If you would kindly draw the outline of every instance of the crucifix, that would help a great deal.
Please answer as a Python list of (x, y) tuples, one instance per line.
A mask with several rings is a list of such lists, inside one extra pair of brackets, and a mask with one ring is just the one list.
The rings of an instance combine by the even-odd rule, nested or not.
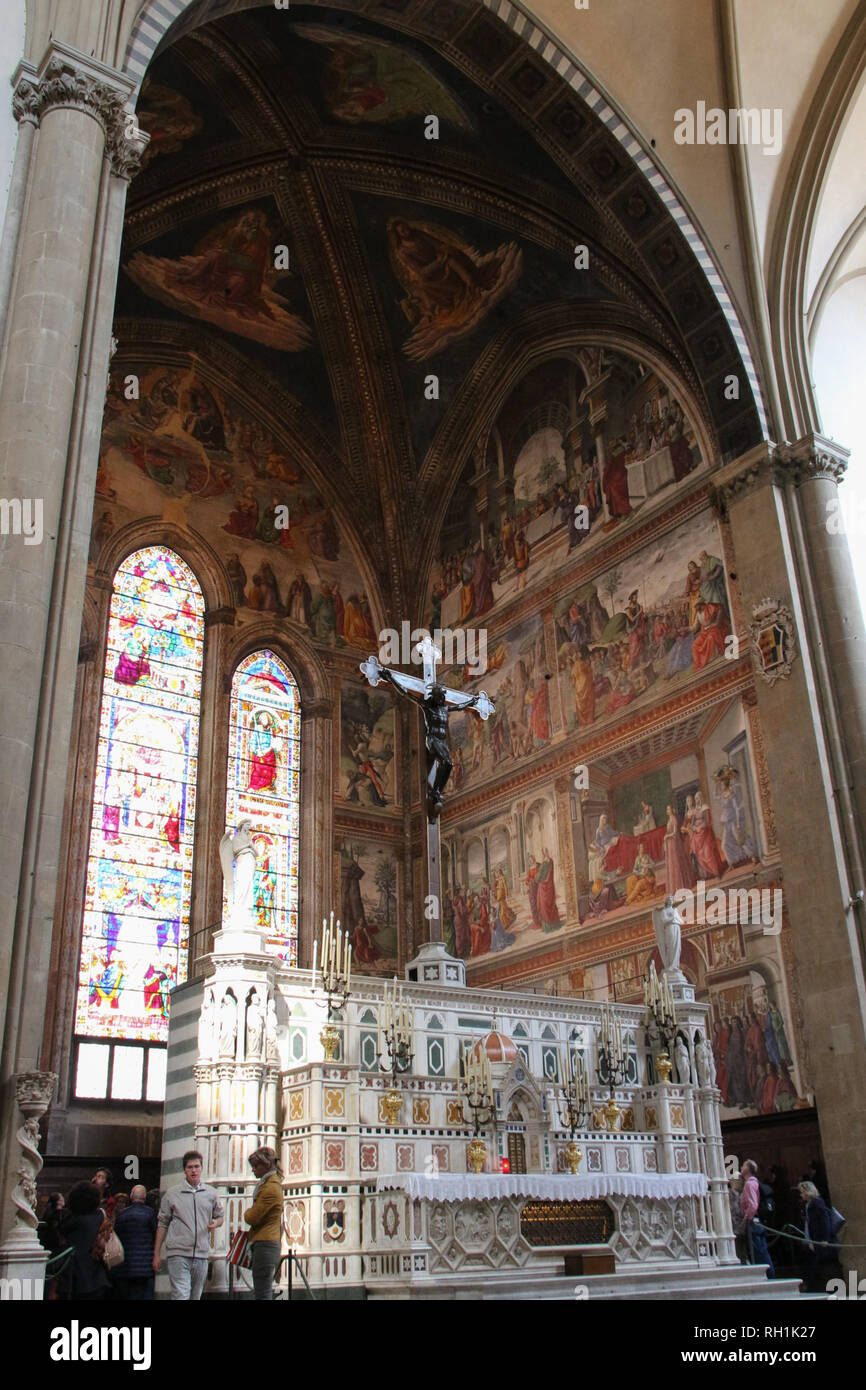
[(375, 656), (370, 656), (359, 668), (371, 686), (387, 682), (400, 692), (417, 701), (424, 717), (427, 772), (428, 893), (432, 903), (430, 941), (442, 942), (439, 815), (443, 802), (443, 792), (451, 773), (453, 766), (447, 739), (449, 711), (454, 710), (473, 710), (485, 721), (496, 708), (483, 690), (474, 696), (448, 689), (436, 681), (436, 667), (442, 656), (428, 633), (415, 649), (423, 660), (423, 676), (419, 678), (382, 667)]

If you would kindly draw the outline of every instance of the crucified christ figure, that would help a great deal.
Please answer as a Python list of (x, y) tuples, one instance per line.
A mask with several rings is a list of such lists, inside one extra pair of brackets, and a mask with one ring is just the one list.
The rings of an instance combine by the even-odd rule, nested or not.
[(450, 690), (435, 681), (435, 666), (439, 653), (432, 643), (420, 643), (420, 650), (424, 660), (424, 680), (382, 667), (373, 655), (360, 668), (372, 686), (385, 680), (401, 693), (417, 700), (424, 716), (427, 763), (427, 817), (432, 822), (439, 816), (443, 802), (443, 793), (453, 767), (448, 741), (448, 715), (453, 710), (473, 710), (484, 720), (494, 711), (494, 706), (484, 691), (471, 695)]

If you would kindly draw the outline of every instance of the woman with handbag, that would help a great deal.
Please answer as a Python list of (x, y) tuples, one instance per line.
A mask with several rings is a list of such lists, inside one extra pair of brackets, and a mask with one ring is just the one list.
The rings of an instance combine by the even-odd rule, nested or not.
[(64, 1297), (73, 1301), (86, 1300), (104, 1300), (111, 1285), (105, 1258), (104, 1214), (100, 1207), (100, 1191), (89, 1182), (79, 1182), (69, 1192), (66, 1211), (60, 1223), (60, 1235), (75, 1252), (61, 1278)]
[(274, 1274), (279, 1259), (283, 1203), (283, 1193), (279, 1167), (275, 1151), (269, 1147), (261, 1147), (250, 1155), (249, 1162), (254, 1174), (258, 1180), (253, 1192), (253, 1203), (244, 1214), (244, 1220), (251, 1228), (249, 1240), (254, 1289), (254, 1300), (259, 1301), (272, 1301)]

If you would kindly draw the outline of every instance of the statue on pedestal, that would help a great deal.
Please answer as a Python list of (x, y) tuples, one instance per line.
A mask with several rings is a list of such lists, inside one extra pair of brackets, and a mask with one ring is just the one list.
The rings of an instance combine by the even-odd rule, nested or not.
[(237, 1019), (237, 1003), (231, 992), (227, 991), (223, 996), (220, 1007), (219, 1030), (219, 1054), (221, 1058), (234, 1058), (236, 1049)]
[(261, 1057), (262, 1046), (264, 1031), (264, 1015), (257, 992), (253, 989), (247, 1006), (246, 1021), (246, 1060), (255, 1060)]
[(703, 1087), (711, 1087), (716, 1085), (716, 1070), (712, 1051), (707, 1042), (702, 1038), (698, 1038), (695, 1047), (695, 1060), (699, 1084)]
[(277, 1022), (276, 1003), (273, 998), (269, 1001), (265, 1025), (266, 1051), (266, 1059), (268, 1063), (279, 1063), (279, 1056), (277, 1034)]
[(688, 1084), (691, 1079), (691, 1074), (688, 1050), (681, 1036), (678, 1034), (675, 1044), (674, 1050), (678, 1080), (681, 1085)]
[(230, 929), (247, 930), (254, 928), (253, 898), (254, 876), (257, 860), (251, 834), (252, 820), (242, 818), (234, 834), (227, 830), (220, 842), (220, 859), (230, 907), (229, 920)]
[(665, 898), (663, 907), (654, 909), (652, 915), (657, 945), (665, 974), (680, 976), (680, 959), (683, 921), (670, 895)]
[(214, 1049), (214, 1026), (216, 1021), (214, 999), (212, 990), (206, 990), (198, 1025), (198, 1052), (200, 1058), (209, 1059), (213, 1057)]

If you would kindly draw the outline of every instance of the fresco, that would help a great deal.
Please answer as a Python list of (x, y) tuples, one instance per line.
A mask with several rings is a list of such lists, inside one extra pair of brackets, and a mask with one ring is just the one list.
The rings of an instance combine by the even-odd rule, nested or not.
[(167, 306), (231, 332), (283, 351), (297, 351), (309, 345), (312, 337), (310, 326), (289, 308), (289, 301), (274, 288), (279, 278), (293, 276), (293, 270), (275, 270), (274, 245), (288, 242), (283, 229), (273, 227), (263, 207), (250, 205), (213, 225), (188, 253), (175, 260), (138, 251), (124, 266), (126, 274), (145, 292)]
[(402, 349), (412, 360), (423, 360), (434, 356), (454, 341), (473, 332), (502, 297), (518, 280), (522, 267), (522, 253), (515, 242), (503, 244), (493, 251), (483, 254), (454, 233), (440, 225), (393, 218), (388, 223), (388, 249), (391, 268), (404, 293), (399, 306), (413, 330)]
[(297, 24), (292, 26), (292, 34), (326, 49), (328, 55), (323, 75), (322, 88), (328, 113), (333, 119), (350, 124), (391, 124), (411, 118), (422, 118), (433, 111), (440, 119), (464, 131), (472, 130), (468, 118), (446, 88), (420, 58), (393, 44), (371, 36), (339, 32), (317, 24)]
[(556, 856), (556, 824), (550, 800), (541, 795), (529, 806), (517, 836), (495, 822), (486, 830), (487, 852), (480, 832), (465, 832), (465, 857), (458, 863), (453, 846), (447, 842), (443, 858), (446, 886), (443, 896), (443, 936), (450, 952), (467, 959), (499, 953), (513, 946), (524, 946), (562, 929), (565, 923), (561, 886), (557, 884), (563, 869)]
[[(608, 792), (592, 790), (582, 793), (581, 823), (575, 832), (575, 854), (579, 895), (578, 911), (581, 922), (596, 920), (617, 910), (641, 904), (656, 905), (661, 897), (685, 889), (694, 891), (700, 881), (718, 883), (730, 873), (760, 861), (758, 835), (751, 814), (752, 789), (743, 786), (750, 774), (724, 762), (713, 774), (709, 800), (701, 790), (697, 757), (679, 759), (677, 785), (673, 784), (670, 768), (644, 773)], [(733, 947), (726, 937), (728, 953)]]
[[(458, 487), (460, 502), (443, 533), (445, 543), (431, 589), (434, 621), (438, 612), (445, 627), (502, 607), (534, 582), (584, 559), (623, 522), (657, 498), (671, 495), (682, 481), (704, 465), (694, 430), (667, 386), (638, 362), (621, 353), (599, 349), (582, 349), (583, 371), (573, 368), (570, 392), (563, 372), (541, 374), (535, 400), (519, 393), (520, 411), (504, 406), (496, 425), (502, 457), (490, 446), (485, 471), (470, 462)], [(480, 553), (490, 577), (490, 592), (482, 609), (470, 583)], [(601, 413), (602, 424), (590, 427), (587, 403)], [(598, 640), (600, 608), (588, 633)], [(585, 385), (585, 374), (602, 379), (596, 388)], [(579, 403), (577, 412), (569, 400), (571, 393)]]
[(345, 837), (338, 850), (341, 900), (341, 921), (343, 928), (349, 931), (353, 952), (353, 966), (368, 974), (391, 973), (398, 968), (399, 944), (398, 917), (399, 872), (395, 855), (389, 846), (379, 846), (362, 837)]
[(810, 1098), (798, 1093), (798, 1071), (792, 1044), (793, 1035), (789, 1018), (781, 1003), (778, 987), (765, 969), (754, 968), (759, 963), (745, 960), (740, 977), (730, 980), (731, 970), (723, 985), (710, 984), (708, 993), (702, 996), (710, 1005), (708, 1024), (722, 1102), (722, 1119), (744, 1118), (751, 1115), (770, 1115), (808, 1107)]
[(370, 608), (359, 574), (333, 516), (296, 462), (285, 454), (257, 419), (214, 385), (203, 382), (193, 358), (188, 369), (151, 365), (140, 371), (140, 400), (125, 400), (119, 378), (107, 398), (96, 489), (92, 559), (114, 529), (135, 517), (154, 515), (203, 535), (222, 557), (233, 585), (235, 605), (243, 612), (276, 614), (300, 625), (321, 645), (367, 647), (376, 640)]
[(585, 728), (629, 707), (652, 689), (659, 695), (682, 673), (692, 674), (725, 657), (725, 640), (731, 633), (730, 609), (718, 529), (710, 515), (693, 520), (563, 597), (555, 607), (558, 670), (567, 729)]
[(338, 795), (348, 803), (382, 809), (393, 806), (395, 801), (396, 776), (394, 707), (390, 695), (353, 682), (345, 682), (341, 692), (340, 719), (340, 771)]
[(496, 706), (495, 714), (485, 721), (472, 714), (456, 712), (449, 717), (449, 734), (454, 767), (445, 795), (454, 796), (548, 745), (551, 737), (550, 680), (546, 667), (544, 631), (540, 615), (535, 615), (513, 629), (488, 653), (486, 674), (466, 680), (463, 672), (465, 690), (473, 693), (483, 687)]
[(188, 97), (181, 92), (145, 77), (136, 112), (139, 124), (150, 136), (142, 161), (143, 168), (160, 156), (179, 152), (187, 141), (200, 133), (203, 127), (202, 117), (194, 111)]

